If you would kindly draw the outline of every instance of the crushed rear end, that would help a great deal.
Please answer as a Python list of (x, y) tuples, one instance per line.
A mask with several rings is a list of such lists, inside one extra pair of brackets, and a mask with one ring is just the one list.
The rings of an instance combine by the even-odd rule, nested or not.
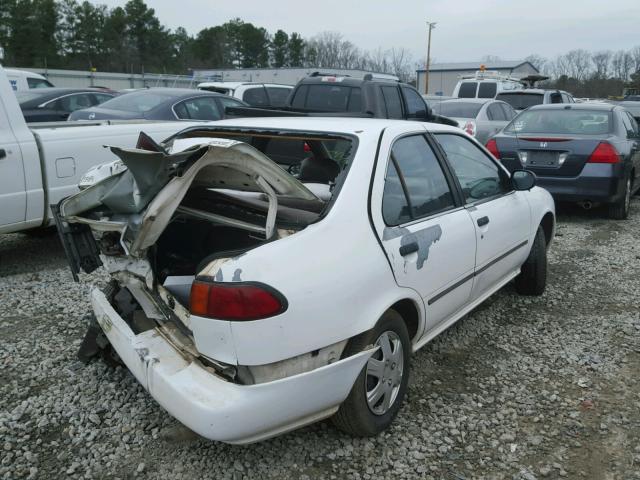
[[(243, 300), (252, 288), (286, 310), (286, 298), (267, 286), (242, 278), (237, 270), (231, 278), (222, 279), (221, 266), (255, 249), (266, 248), (284, 238), (291, 237), (322, 218), (330, 202), (333, 185), (305, 185), (257, 149), (228, 135), (206, 135), (191, 133), (162, 146), (142, 137), (143, 149), (111, 149), (127, 167), (53, 206), (56, 222), (74, 277), (103, 265), (113, 279), (105, 290), (93, 289), (91, 298), (95, 319), (80, 350), (85, 360), (110, 346), (147, 391), (172, 415), (205, 438), (233, 443), (254, 442), (332, 415), (347, 395), (372, 351), (341, 359), (346, 340), (306, 354), (263, 365), (240, 365), (225, 322), (205, 321), (211, 307), (193, 298), (198, 286), (233, 289)], [(341, 141), (335, 138), (314, 139), (312, 134), (306, 141), (316, 149)], [(278, 309), (261, 311), (265, 303), (245, 321), (279, 313)], [(219, 311), (237, 313), (222, 301)]]

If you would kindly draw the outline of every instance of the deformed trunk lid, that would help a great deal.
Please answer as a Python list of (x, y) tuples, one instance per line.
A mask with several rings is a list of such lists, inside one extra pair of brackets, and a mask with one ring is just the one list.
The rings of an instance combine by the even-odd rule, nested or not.
[[(243, 142), (234, 140), (205, 138), (207, 139), (189, 139), (188, 143), (174, 143), (172, 152), (110, 147), (128, 169), (107, 178), (64, 200), (60, 205), (60, 213), (66, 222), (87, 224), (95, 231), (116, 231), (121, 233), (121, 242), (130, 255), (136, 256), (155, 243), (168, 224), (191, 184), (208, 188), (218, 188), (253, 192), (260, 191), (273, 198), (278, 195), (312, 201), (320, 201), (307, 187), (255, 148)], [(97, 219), (88, 215), (101, 207), (107, 209), (109, 213)], [(186, 147), (180, 151), (174, 150)]]

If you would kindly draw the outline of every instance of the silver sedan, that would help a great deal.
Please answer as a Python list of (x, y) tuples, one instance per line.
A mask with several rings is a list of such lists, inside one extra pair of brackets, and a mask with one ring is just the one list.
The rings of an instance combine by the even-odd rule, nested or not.
[(436, 114), (451, 118), (457, 121), (459, 126), (469, 134), (473, 136), (480, 142), (484, 144), (494, 135), (500, 131), (505, 126), (518, 114), (515, 111), (508, 103), (492, 99), (452, 99), (450, 100), (445, 100), (433, 106), (433, 110)]

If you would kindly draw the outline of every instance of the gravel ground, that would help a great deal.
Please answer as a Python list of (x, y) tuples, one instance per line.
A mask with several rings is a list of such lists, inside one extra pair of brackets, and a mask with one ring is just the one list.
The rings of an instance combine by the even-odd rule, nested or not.
[(635, 198), (629, 221), (607, 221), (599, 211), (584, 212), (570, 207), (560, 212), (556, 240), (550, 252), (549, 287), (542, 298), (521, 298), (508, 286), (413, 357), (409, 397), (392, 428), (375, 439), (353, 439), (335, 430), (328, 421), (262, 443), (241, 447), (205, 441), (184, 428), (159, 407), (127, 371), (96, 361), (85, 367), (74, 356), (84, 332), (84, 317), (90, 307), (87, 298), (92, 284), (104, 282), (104, 275), (83, 276), (81, 285), (73, 283), (56, 236), (37, 238), (20, 235), (0, 235), (0, 479), (45, 478), (383, 479), (412, 478), (441, 479), (640, 479), (640, 341), (640, 279), (640, 200)]

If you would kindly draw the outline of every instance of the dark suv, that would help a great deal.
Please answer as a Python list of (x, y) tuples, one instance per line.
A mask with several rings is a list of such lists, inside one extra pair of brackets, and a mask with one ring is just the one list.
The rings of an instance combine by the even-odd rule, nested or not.
[(386, 79), (378, 78), (368, 74), (361, 78), (354, 78), (346, 76), (337, 76), (316, 72), (298, 82), (288, 100), (288, 109), (300, 112), (329, 113), (337, 113), (342, 112), (351, 113), (355, 116), (368, 116), (376, 118), (383, 118), (424, 121), (431, 120), (431, 112), (427, 104), (417, 90), (411, 86), (400, 82)]

